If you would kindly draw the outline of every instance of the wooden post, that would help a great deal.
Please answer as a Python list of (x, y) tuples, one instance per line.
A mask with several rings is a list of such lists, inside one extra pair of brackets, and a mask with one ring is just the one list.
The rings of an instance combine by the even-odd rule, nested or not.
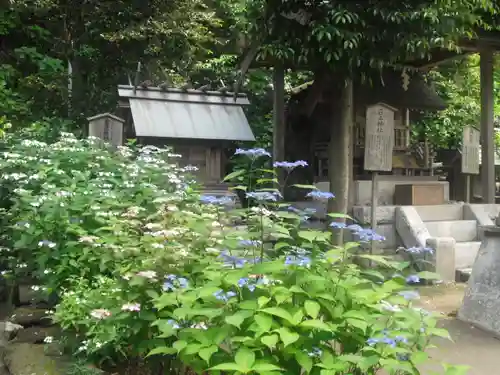
[[(348, 78), (344, 87), (341, 88), (341, 95), (339, 112), (340, 114), (340, 121), (336, 122), (337, 118), (333, 113), (331, 120), (330, 129), (330, 139), (328, 156), (329, 160), (329, 166), (328, 170), (330, 187), (330, 191), (335, 195), (335, 199), (330, 200), (328, 204), (328, 212), (347, 214), (349, 199), (349, 182), (350, 174), (349, 169), (351, 165), (349, 161), (351, 138), (351, 129), (353, 125), (353, 84), (352, 79)], [(337, 244), (342, 244), (343, 241), (342, 234), (339, 235)]]
[[(367, 107), (366, 123), (365, 142), (364, 169), (372, 172), (372, 187), (371, 191), (372, 195), (371, 208), (371, 226), (373, 231), (376, 231), (377, 225), (376, 217), (378, 198), (378, 171), (391, 171), (392, 169), (394, 142), (394, 120), (396, 109), (385, 104), (379, 103), (374, 105)], [(376, 242), (372, 238), (370, 252), (372, 255), (376, 249)]]
[[(378, 174), (377, 170), (372, 172), (371, 203), (371, 222), (370, 224), (373, 231), (376, 232), (377, 230), (377, 222), (376, 217), (378, 202)], [(375, 241), (372, 240), (370, 246), (370, 255), (374, 255), (376, 250), (376, 246)], [(372, 266), (372, 262), (370, 260), (370, 267)]]
[(462, 137), (461, 162), (461, 171), (466, 177), (466, 183), (465, 202), (469, 204), (471, 193), (471, 175), (476, 175), (480, 173), (479, 157), (480, 139), (480, 132), (476, 129), (472, 127), (464, 127)]
[[(275, 66), (273, 74), (273, 97), (274, 101), (273, 110), (273, 161), (284, 161), (285, 155), (285, 98), (284, 81), (285, 71), (282, 66)], [(278, 170), (278, 178), (280, 189), (283, 189), (284, 176), (283, 172)]]
[(493, 53), (492, 49), (485, 49), (480, 52), (480, 68), (481, 90), (481, 142), (482, 164), (481, 171), (482, 175), (483, 203), (491, 204), (495, 203), (495, 179), (494, 150), (494, 109), (493, 104), (494, 100)]
[(471, 189), (471, 175), (469, 174), (467, 174), (465, 175), (466, 179), (466, 184), (465, 203), (470, 203)]

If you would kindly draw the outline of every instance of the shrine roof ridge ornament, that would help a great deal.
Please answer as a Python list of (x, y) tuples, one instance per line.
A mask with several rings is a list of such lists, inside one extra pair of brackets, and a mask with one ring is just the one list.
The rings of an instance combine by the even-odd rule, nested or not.
[(243, 106), (250, 104), (247, 95), (239, 92), (236, 96), (234, 92), (224, 90), (214, 91), (210, 91), (202, 89), (198, 89), (165, 87), (136, 87), (129, 85), (118, 85), (118, 93), (121, 98), (155, 100), (164, 101), (214, 104)]
[(115, 120), (121, 123), (125, 123), (125, 120), (117, 116), (110, 113), (101, 113), (87, 118), (87, 121), (94, 121), (103, 118), (110, 118)]

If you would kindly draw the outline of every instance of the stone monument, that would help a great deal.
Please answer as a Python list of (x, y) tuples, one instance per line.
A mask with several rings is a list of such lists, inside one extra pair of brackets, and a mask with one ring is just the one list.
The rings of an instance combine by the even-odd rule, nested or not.
[(500, 226), (498, 226), (499, 221), (497, 218), (496, 225), (492, 226), (485, 226), (481, 228), (484, 232), (482, 242), (476, 258), (461, 307), (458, 313), (458, 318), (463, 321), (470, 323), (499, 337), (500, 337)]

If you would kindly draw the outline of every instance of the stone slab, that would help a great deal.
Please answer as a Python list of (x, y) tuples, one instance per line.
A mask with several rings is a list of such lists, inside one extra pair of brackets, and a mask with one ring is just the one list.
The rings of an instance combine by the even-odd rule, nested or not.
[(439, 205), (425, 206), (414, 206), (423, 222), (430, 221), (446, 221), (463, 220), (463, 211), (464, 203), (454, 203), (452, 204)]
[(436, 272), (440, 276), (442, 281), (449, 282), (454, 282), (456, 278), (455, 253), (455, 245), (456, 243), (454, 239), (449, 237), (442, 237), (438, 238), (431, 238), (426, 241), (426, 246), (434, 249), (434, 254), (430, 260), (433, 267), (432, 271)]
[(46, 338), (50, 337), (53, 338), (57, 338), (61, 336), (61, 331), (59, 327), (54, 326), (50, 327), (29, 327), (18, 331), (15, 340), (16, 342), (23, 343), (42, 344)]
[(468, 242), (456, 243), (455, 248), (455, 263), (457, 269), (466, 268), (471, 268), (473, 265), (482, 242), (479, 241)]
[(496, 336), (500, 336), (500, 231), (500, 227), (483, 227), (484, 238), (473, 266), (472, 271), (465, 294), (463, 301), (458, 313), (458, 318), (472, 324), (489, 332)]
[(500, 205), (496, 204), (464, 204), (464, 219), (469, 220), (476, 220), (479, 227), (478, 230), (478, 238), (481, 239), (483, 238), (481, 227), (486, 226), (490, 226), (495, 225), (495, 220), (498, 215), (500, 211)]
[(452, 237), (458, 242), (463, 242), (472, 241), (476, 240), (477, 236), (477, 222), (474, 220), (461, 220), (457, 221), (430, 221), (424, 222), (429, 232), (432, 237)]
[(49, 314), (46, 309), (42, 309), (29, 307), (19, 307), (14, 310), (10, 318), (11, 322), (24, 326), (39, 325), (46, 326), (52, 324), (52, 320)]
[(415, 246), (422, 247), (426, 246), (427, 241), (431, 236), (425, 224), (421, 219), (415, 207), (411, 206), (401, 206), (396, 208), (396, 222), (396, 229), (405, 247), (409, 248)]
[[(376, 208), (376, 220), (378, 224), (385, 224), (394, 223), (396, 206), (381, 206)], [(353, 218), (360, 222), (365, 223), (371, 223), (371, 206), (353, 206)]]

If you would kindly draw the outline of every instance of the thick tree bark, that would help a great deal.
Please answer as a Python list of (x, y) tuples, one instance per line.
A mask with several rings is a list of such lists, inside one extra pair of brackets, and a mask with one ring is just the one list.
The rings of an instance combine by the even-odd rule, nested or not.
[[(347, 214), (349, 203), (349, 193), (350, 181), (352, 172), (349, 170), (351, 166), (350, 160), (351, 136), (351, 129), (353, 125), (353, 84), (351, 79), (348, 79), (344, 87), (342, 85), (340, 99), (338, 105), (332, 107), (338, 108), (338, 116), (333, 115), (331, 123), (329, 151), (329, 173), (330, 191), (335, 195), (335, 199), (329, 201), (328, 210), (329, 213), (336, 213)], [(341, 235), (338, 241), (342, 241)]]
[[(285, 155), (285, 99), (284, 79), (285, 71), (282, 66), (275, 66), (273, 74), (273, 83), (274, 89), (273, 95), (274, 99), (273, 118), (273, 161), (284, 161)], [(280, 189), (283, 192), (284, 173), (280, 170), (278, 170), (278, 178)]]

